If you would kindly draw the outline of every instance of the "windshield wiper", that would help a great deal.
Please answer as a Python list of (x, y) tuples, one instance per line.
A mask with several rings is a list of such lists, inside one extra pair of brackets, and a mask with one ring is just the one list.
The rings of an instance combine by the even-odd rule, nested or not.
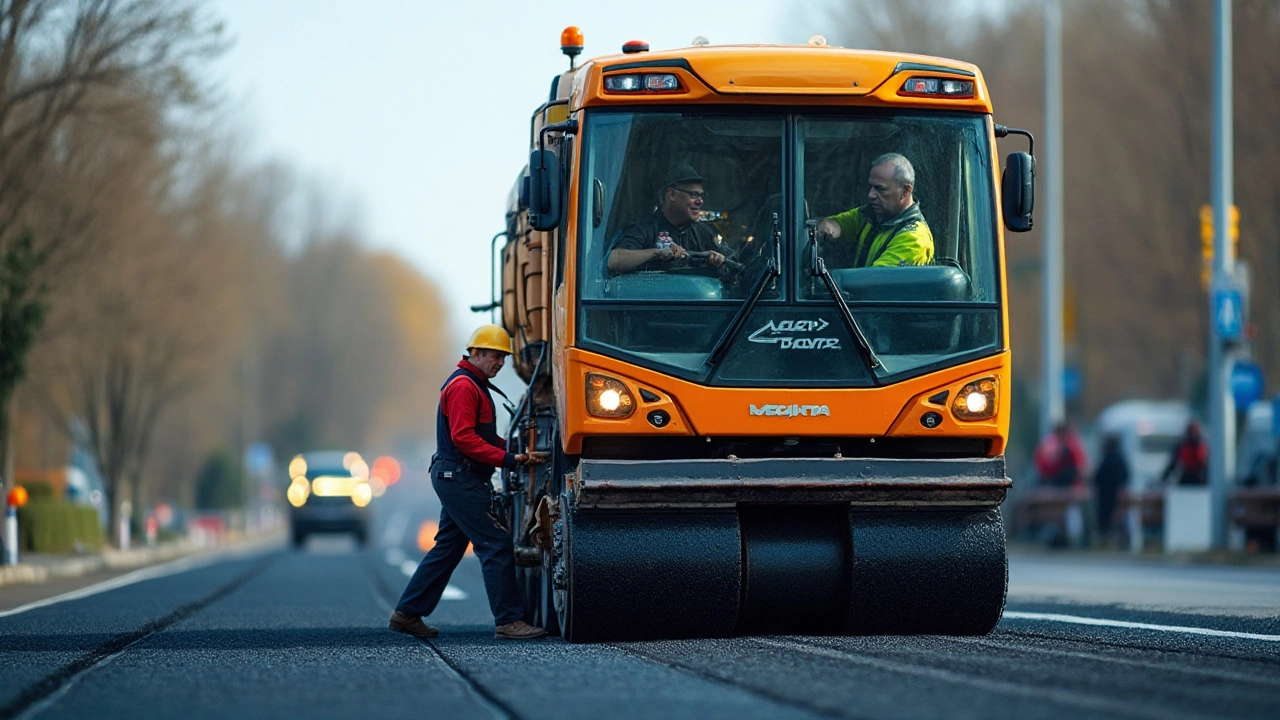
[(818, 251), (816, 236), (816, 225), (810, 225), (808, 229), (810, 256), (810, 265), (809, 272), (811, 276), (821, 277), (826, 288), (835, 301), (845, 324), (855, 341), (864, 359), (872, 370), (883, 366), (879, 360), (858, 324)]
[(704, 366), (712, 371), (716, 366), (731, 343), (732, 338), (736, 336), (770, 281), (781, 275), (781, 236), (778, 213), (772, 213), (771, 241), (773, 245), (773, 252), (754, 284), (746, 300), (732, 319), (728, 327), (715, 344), (704, 362)]

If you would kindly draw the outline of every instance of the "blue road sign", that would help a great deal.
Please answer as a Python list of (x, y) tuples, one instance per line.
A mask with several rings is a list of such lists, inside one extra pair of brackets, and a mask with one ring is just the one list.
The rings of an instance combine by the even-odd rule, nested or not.
[(1236, 288), (1215, 289), (1213, 306), (1214, 314), (1214, 326), (1217, 336), (1223, 340), (1240, 340), (1243, 330), (1243, 306), (1241, 292)]
[(1263, 396), (1265, 387), (1265, 380), (1260, 366), (1250, 360), (1237, 360), (1232, 367), (1230, 375), (1230, 386), (1237, 409), (1243, 410)]
[(1063, 369), (1063, 391), (1064, 399), (1071, 401), (1077, 400), (1082, 395), (1084, 379), (1080, 368), (1068, 365)]

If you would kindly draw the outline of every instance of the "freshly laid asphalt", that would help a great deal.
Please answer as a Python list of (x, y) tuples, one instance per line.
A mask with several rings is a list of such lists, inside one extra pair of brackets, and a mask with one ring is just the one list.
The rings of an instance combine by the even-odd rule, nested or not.
[(314, 538), (299, 552), (279, 544), (148, 570), (149, 578), (93, 594), (35, 607), (21, 605), (0, 587), (0, 718), (366, 718), (765, 718), (824, 717), (875, 718), (1097, 717), (1114, 718), (1275, 718), (1280, 707), (1280, 566), (1228, 567), (1145, 561), (1118, 556), (1013, 553), (1006, 616), (986, 637), (898, 636), (774, 636), (573, 645), (556, 638), (525, 642), (496, 640), (477, 561), (467, 557), (453, 577), (453, 589), (429, 622), (442, 628), (441, 637), (427, 642), (386, 630), (387, 617), (421, 551), (416, 548), (421, 520), (431, 517), (433, 507), (389, 502), (370, 547), (362, 550), (345, 538)]

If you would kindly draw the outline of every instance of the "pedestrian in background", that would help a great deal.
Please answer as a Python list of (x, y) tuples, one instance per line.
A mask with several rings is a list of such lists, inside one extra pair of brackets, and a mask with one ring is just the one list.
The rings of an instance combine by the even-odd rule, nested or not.
[(1059, 422), (1051, 433), (1045, 435), (1035, 449), (1034, 460), (1039, 477), (1040, 485), (1065, 488), (1083, 486), (1086, 463), (1085, 453), (1078, 437), (1070, 425), (1065, 422)]
[(530, 626), (523, 619), (523, 602), (516, 582), (513, 538), (509, 530), (490, 512), (492, 491), (491, 478), (495, 468), (542, 463), (547, 453), (512, 454), (497, 432), (495, 405), (489, 390), (496, 390), (489, 381), (499, 373), (512, 349), (510, 335), (500, 326), (486, 324), (475, 331), (468, 342), (466, 355), (442, 387), (437, 419), (437, 448), (430, 467), (431, 480), (442, 506), (435, 544), (414, 572), (390, 620), (389, 629), (422, 638), (437, 637), (439, 629), (425, 625), (422, 618), (435, 610), (451, 576), (471, 542), (481, 563), (485, 587), (496, 626), (495, 637), (510, 639), (534, 639), (547, 635), (543, 629)]
[(1108, 435), (1104, 440), (1101, 460), (1093, 476), (1094, 498), (1099, 539), (1102, 545), (1110, 546), (1114, 537), (1113, 526), (1114, 511), (1117, 504), (1119, 491), (1127, 486), (1130, 478), (1130, 469), (1121, 448), (1120, 438), (1115, 435)]
[(1161, 480), (1167, 480), (1176, 470), (1178, 474), (1177, 485), (1187, 485), (1194, 486), (1207, 484), (1207, 469), (1208, 447), (1202, 436), (1200, 423), (1192, 421), (1188, 425), (1182, 438), (1172, 452), (1168, 463), (1161, 475)]

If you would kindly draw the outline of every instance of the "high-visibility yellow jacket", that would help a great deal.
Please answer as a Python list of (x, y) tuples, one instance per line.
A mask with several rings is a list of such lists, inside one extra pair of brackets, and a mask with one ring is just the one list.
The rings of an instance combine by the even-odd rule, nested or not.
[(841, 234), (837, 242), (852, 243), (853, 267), (882, 267), (908, 265), (923, 265), (932, 262), (934, 255), (934, 243), (931, 232), (916, 202), (897, 216), (884, 222), (877, 223), (874, 214), (869, 205), (860, 206), (829, 218), (840, 226)]

